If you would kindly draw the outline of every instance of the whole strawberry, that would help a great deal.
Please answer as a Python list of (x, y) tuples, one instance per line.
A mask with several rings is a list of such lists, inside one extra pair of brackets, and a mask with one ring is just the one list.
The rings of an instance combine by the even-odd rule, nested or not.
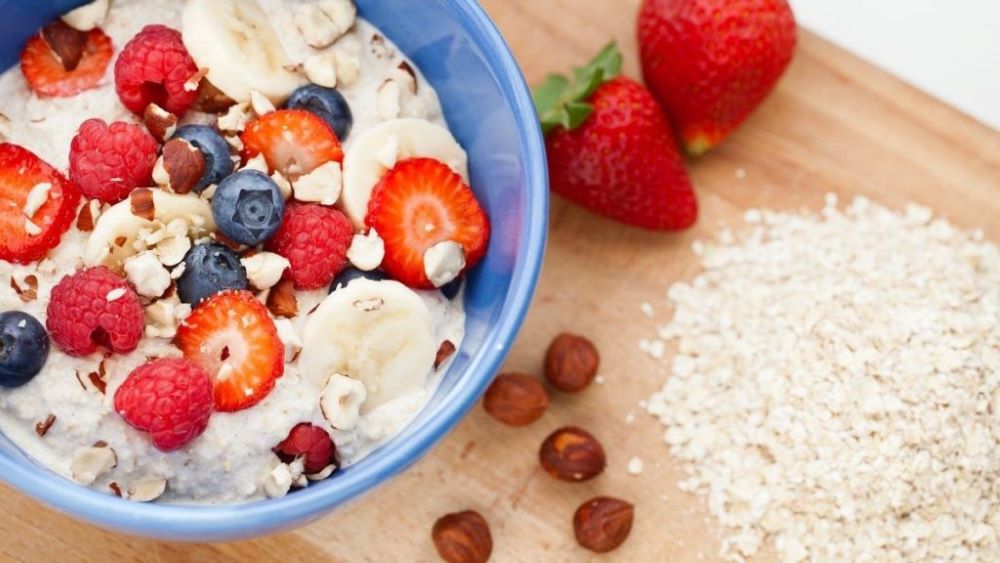
[(614, 43), (606, 48), (586, 67), (575, 69), (573, 81), (554, 74), (533, 94), (545, 133), (552, 191), (596, 213), (624, 223), (652, 230), (680, 230), (691, 226), (696, 220), (698, 211), (696, 198), (681, 156), (667, 121), (652, 95), (640, 84), (619, 75), (622, 59)]
[(699, 155), (717, 145), (741, 124), (771, 91), (791, 61), (796, 43), (796, 25), (793, 14), (786, 0), (645, 0), (638, 19), (638, 35), (645, 81), (669, 116), (685, 148), (690, 154)]

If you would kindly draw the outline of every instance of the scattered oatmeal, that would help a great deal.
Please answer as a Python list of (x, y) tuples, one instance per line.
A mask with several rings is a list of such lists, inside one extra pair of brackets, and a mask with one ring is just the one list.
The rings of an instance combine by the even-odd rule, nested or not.
[(642, 459), (638, 457), (632, 457), (629, 461), (627, 467), (627, 471), (630, 475), (637, 476), (642, 474), (644, 469), (644, 464)]
[(654, 315), (654, 309), (651, 303), (643, 302), (640, 307), (642, 314), (647, 318), (653, 319)]
[(672, 359), (672, 375), (647, 408), (664, 423), (670, 451), (684, 462), (689, 474), (679, 487), (706, 497), (711, 513), (727, 531), (721, 552), (733, 560), (745, 560), (771, 539), (783, 561), (1000, 561), (1000, 407), (1000, 250), (914, 204), (899, 213), (858, 197), (842, 212), (833, 196), (819, 215), (747, 211), (748, 231), (705, 246), (700, 256), (705, 271), (691, 282), (675, 284), (668, 293), (675, 317), (660, 330), (660, 342), (677, 340), (678, 352)]
[(665, 354), (665, 342), (661, 340), (653, 340), (643, 339), (639, 341), (639, 349), (654, 359), (662, 359)]

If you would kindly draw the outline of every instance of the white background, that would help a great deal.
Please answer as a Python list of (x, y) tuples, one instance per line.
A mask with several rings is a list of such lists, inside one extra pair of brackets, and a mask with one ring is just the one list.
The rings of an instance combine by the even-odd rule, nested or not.
[(789, 0), (799, 23), (995, 128), (1000, 130), (1000, 0)]

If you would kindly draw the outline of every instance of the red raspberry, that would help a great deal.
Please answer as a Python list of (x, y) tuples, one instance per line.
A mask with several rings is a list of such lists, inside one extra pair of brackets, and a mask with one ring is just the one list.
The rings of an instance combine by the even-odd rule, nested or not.
[(194, 363), (182, 358), (155, 360), (136, 368), (114, 394), (114, 408), (128, 424), (141, 431), (147, 431), (154, 446), (164, 452), (176, 451), (202, 434), (208, 426), (213, 407), (212, 386), (208, 374)]
[(51, 299), (48, 305), (46, 326), (55, 344), (68, 355), (79, 357), (86, 356), (94, 352), (99, 345), (115, 353), (128, 353), (136, 349), (144, 331), (143, 308), (138, 296), (124, 280), (105, 267), (95, 267), (64, 277), (51, 291)]
[(336, 446), (326, 431), (320, 427), (307, 423), (300, 423), (291, 429), (287, 438), (276, 446), (273, 451), (283, 462), (289, 463), (300, 456), (304, 456), (304, 470), (306, 474), (314, 474), (318, 473), (331, 464), (339, 468), (337, 457)]
[(116, 122), (109, 125), (101, 119), (89, 119), (82, 124), (72, 142), (70, 152), (70, 177), (87, 197), (113, 204), (125, 199), (134, 188), (152, 185), (152, 172), (157, 158), (158, 144), (150, 134), (138, 126), (124, 122)]
[(146, 27), (125, 46), (118, 59), (115, 68), (116, 90), (123, 105), (134, 113), (142, 114), (150, 103), (154, 103), (179, 117), (183, 116), (195, 102), (198, 88), (185, 88), (185, 84), (198, 72), (198, 68), (186, 49), (179, 32), (162, 25), (151, 25)]
[(354, 229), (350, 220), (341, 211), (314, 204), (291, 205), (284, 217), (282, 225), (267, 245), (270, 250), (289, 260), (292, 279), (296, 288), (303, 290), (310, 290), (328, 286), (346, 264), (346, 255), (354, 234)]

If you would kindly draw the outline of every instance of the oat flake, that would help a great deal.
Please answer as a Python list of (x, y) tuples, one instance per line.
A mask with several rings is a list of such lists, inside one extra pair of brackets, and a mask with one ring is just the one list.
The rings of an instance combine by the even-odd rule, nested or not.
[(741, 561), (772, 541), (782, 561), (1000, 561), (1000, 249), (912, 204), (898, 213), (859, 197), (841, 212), (832, 196), (818, 216), (753, 210), (747, 232), (704, 245), (700, 257), (704, 271), (690, 283), (675, 284), (668, 292), (674, 319), (659, 331), (660, 338), (678, 343), (671, 376), (647, 407), (666, 427), (665, 438), (673, 455), (683, 460), (688, 476), (679, 485), (706, 498), (709, 510), (725, 530), (722, 554)]

